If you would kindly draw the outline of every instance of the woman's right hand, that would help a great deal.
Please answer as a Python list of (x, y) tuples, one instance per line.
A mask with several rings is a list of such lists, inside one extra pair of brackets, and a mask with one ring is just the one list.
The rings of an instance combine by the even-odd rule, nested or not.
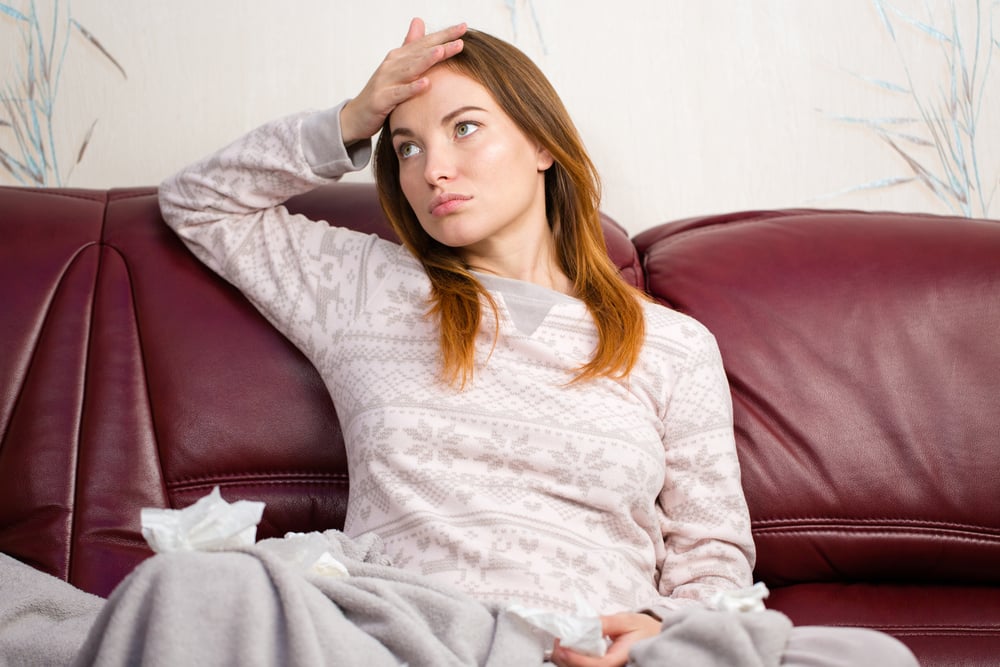
[(340, 116), (342, 134), (345, 145), (368, 139), (380, 130), (385, 119), (396, 106), (424, 90), (429, 84), (424, 74), (436, 64), (460, 52), (463, 47), (461, 37), (466, 31), (466, 24), (460, 24), (426, 35), (423, 20), (414, 17), (401, 47), (391, 50), (369, 80), (359, 95), (343, 106)]

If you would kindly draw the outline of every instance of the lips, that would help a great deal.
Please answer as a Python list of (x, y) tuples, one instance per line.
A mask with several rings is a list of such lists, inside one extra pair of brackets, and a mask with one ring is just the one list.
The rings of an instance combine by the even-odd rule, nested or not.
[(454, 193), (443, 193), (434, 197), (428, 205), (428, 211), (431, 215), (438, 216), (446, 215), (452, 212), (461, 206), (463, 202), (470, 200), (471, 196), (462, 195)]

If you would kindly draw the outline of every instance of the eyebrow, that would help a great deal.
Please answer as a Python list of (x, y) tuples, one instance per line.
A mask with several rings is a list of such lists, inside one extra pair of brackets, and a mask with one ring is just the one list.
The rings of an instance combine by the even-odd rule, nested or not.
[[(476, 106), (468, 105), (456, 109), (445, 115), (441, 120), (441, 125), (446, 125), (452, 122), (458, 116), (469, 111), (477, 111), (486, 112), (486, 109)], [(410, 137), (414, 136), (414, 131), (404, 127), (395, 128), (391, 133), (391, 138), (398, 136), (403, 136)]]

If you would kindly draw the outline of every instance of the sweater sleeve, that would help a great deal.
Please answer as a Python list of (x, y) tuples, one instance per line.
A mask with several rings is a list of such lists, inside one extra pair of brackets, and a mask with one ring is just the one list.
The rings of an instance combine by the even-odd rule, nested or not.
[(391, 261), (391, 244), (348, 229), (340, 229), (290, 213), (282, 204), (289, 198), (335, 180), (347, 172), (363, 168), (371, 154), (370, 141), (344, 148), (339, 123), (341, 105), (324, 111), (293, 115), (261, 126), (212, 155), (188, 167), (160, 184), (159, 203), (166, 222), (201, 261), (237, 287), (276, 327), (308, 354), (314, 340), (326, 339), (353, 316), (378, 263)]
[(666, 479), (657, 502), (665, 548), (657, 572), (662, 604), (648, 610), (661, 617), (664, 611), (691, 604), (709, 605), (717, 592), (741, 589), (751, 585), (755, 550), (750, 529), (749, 513), (742, 487), (734, 437), (731, 397), (716, 340), (704, 327), (698, 324), (689, 355), (672, 389), (664, 420), (665, 428)]

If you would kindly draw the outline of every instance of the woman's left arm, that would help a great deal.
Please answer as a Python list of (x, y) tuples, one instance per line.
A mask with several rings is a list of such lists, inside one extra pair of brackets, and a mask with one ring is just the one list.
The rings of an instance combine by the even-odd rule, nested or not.
[[(733, 429), (731, 394), (715, 338), (701, 325), (692, 321), (686, 328), (688, 350), (670, 394), (664, 419), (665, 482), (657, 503), (665, 550), (657, 569), (657, 585), (663, 601), (651, 610), (660, 614), (682, 606), (709, 605), (715, 593), (750, 586), (755, 552), (750, 529), (749, 514), (741, 483)], [(661, 622), (650, 614), (625, 612), (602, 617), (603, 631), (613, 641), (606, 655), (595, 659), (556, 646), (552, 661), (560, 667), (621, 667), (627, 663), (629, 650), (638, 641), (655, 636), (661, 629)]]
[(740, 468), (735, 446), (731, 393), (716, 340), (704, 326), (697, 324), (693, 337), (688, 338), (689, 352), (673, 387), (664, 419), (665, 483), (657, 502), (665, 553), (658, 564), (658, 586), (665, 609), (694, 604), (708, 605), (717, 592), (751, 586), (755, 551), (751, 533), (749, 513), (741, 482)]

